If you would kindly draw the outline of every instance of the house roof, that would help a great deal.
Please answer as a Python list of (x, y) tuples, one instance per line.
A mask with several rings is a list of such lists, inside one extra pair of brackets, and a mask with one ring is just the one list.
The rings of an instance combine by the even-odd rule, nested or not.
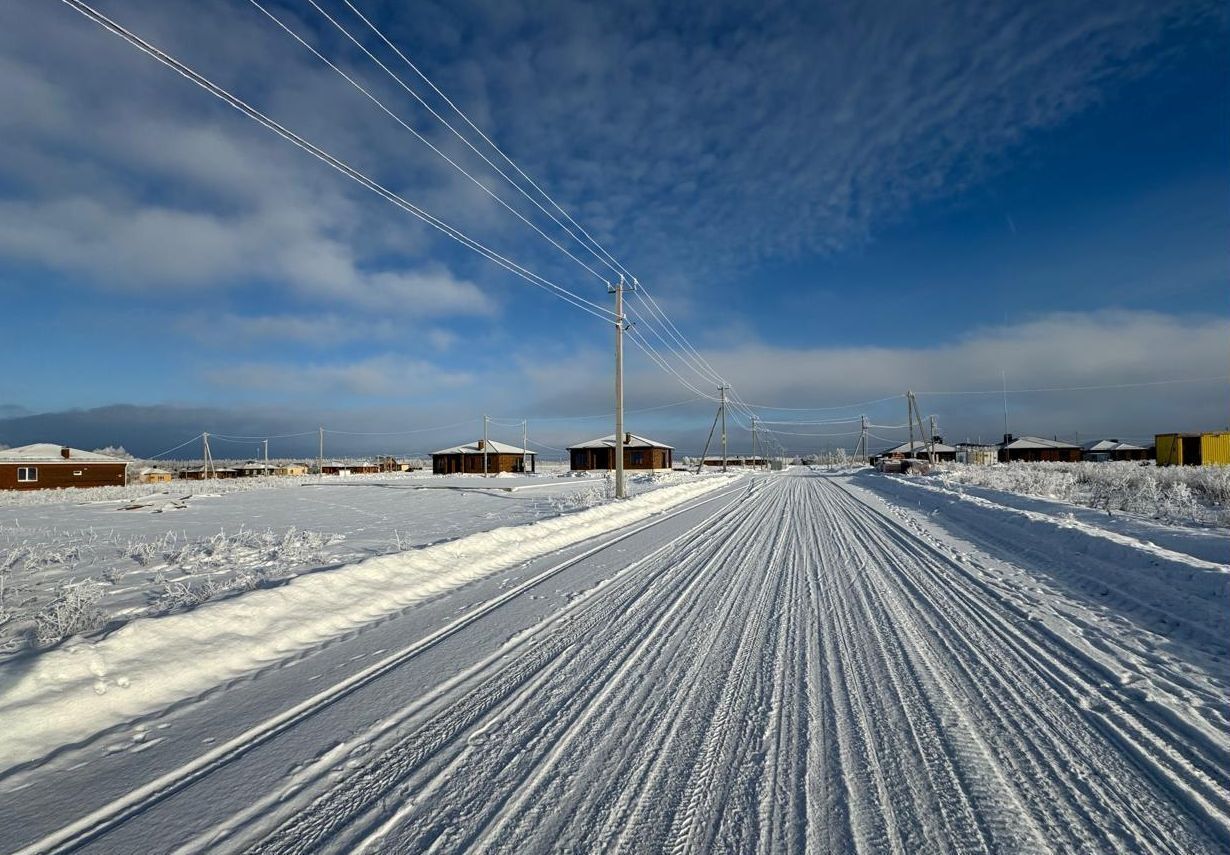
[[(520, 455), (524, 454), (535, 455), (535, 452), (492, 440), (486, 440), (486, 451), (491, 453)], [(432, 456), (451, 454), (482, 454), (485, 450), (478, 447), (478, 441), (456, 446), (432, 452)]]
[[(927, 442), (923, 440), (916, 440), (912, 442), (907, 442), (895, 447), (881, 453), (886, 454), (921, 452), (926, 452), (929, 446)], [(936, 441), (931, 447), (935, 452), (942, 453), (955, 453), (956, 448)]]
[(1094, 452), (1129, 451), (1144, 451), (1144, 447), (1137, 445), (1120, 441), (1116, 439), (1106, 439), (1087, 443), (1083, 446), (1085, 451)]
[(62, 450), (67, 447), (54, 443), (37, 443), (0, 451), (0, 462), (31, 462), (47, 464), (67, 464), (85, 462), (116, 463), (127, 463), (126, 460), (108, 455), (73, 448), (69, 448), (69, 458), (63, 457)]
[[(582, 449), (614, 448), (616, 438), (615, 433), (607, 436), (570, 446), (567, 450)], [(634, 434), (627, 434), (632, 441), (624, 443), (626, 448), (659, 448), (673, 450), (673, 447), (647, 438), (643, 436)]]
[(1007, 449), (1077, 449), (1078, 446), (1068, 443), (1060, 441), (1031, 436), (1024, 436), (1014, 439), (1013, 441), (1002, 446)]
[(141, 469), (139, 474), (143, 475), (154, 474), (174, 474), (170, 471), (156, 466), (154, 467), (145, 467)]
[(260, 461), (250, 460), (233, 468), (237, 469), (248, 470), (254, 469), (273, 470), (278, 468), (277, 465)]

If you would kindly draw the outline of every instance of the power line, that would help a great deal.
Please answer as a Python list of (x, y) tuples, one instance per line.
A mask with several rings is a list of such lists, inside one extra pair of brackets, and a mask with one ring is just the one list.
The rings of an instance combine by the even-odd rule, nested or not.
[[(263, 13), (279, 27), (371, 101), (381, 110), (487, 194), (563, 253), (601, 281), (605, 281), (604, 277), (570, 252), (510, 205), (506, 201), (397, 115), (366, 88), (291, 29), (280, 19), (269, 11), (257, 0), (248, 0), (251, 4)], [(312, 0), (307, 1), (349, 37), (349, 33)]]
[(1230, 381), (1230, 376), (1223, 376), (1192, 378), (1183, 378), (1125, 383), (1018, 389), (999, 389), (947, 392), (927, 392), (916, 394), (934, 397), (944, 396), (985, 395), (1018, 394), (1071, 391), (1083, 391), (1117, 389), (1192, 383)]
[(385, 199), (470, 249), (536, 286), (540, 287), (604, 321), (610, 321), (614, 313), (519, 265), (415, 205), (279, 123), (186, 65), (80, 0), (60, 0), (64, 3), (165, 66), (171, 69), (264, 127)]

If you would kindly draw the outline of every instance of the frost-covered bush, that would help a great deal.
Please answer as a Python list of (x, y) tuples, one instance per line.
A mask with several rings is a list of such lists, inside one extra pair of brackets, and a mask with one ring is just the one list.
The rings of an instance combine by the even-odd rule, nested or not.
[(1192, 467), (1157, 467), (1136, 462), (1017, 463), (988, 466), (948, 464), (936, 470), (935, 476), (951, 484), (977, 486), (1086, 505), (1112, 513), (1117, 511), (1155, 517), (1174, 522), (1211, 522), (1224, 525), (1230, 523), (1230, 467), (1218, 466)]
[(104, 594), (104, 585), (96, 579), (87, 579), (79, 583), (70, 581), (57, 586), (53, 599), (34, 615), (35, 637), (39, 645), (50, 645), (66, 637), (95, 629), (104, 623), (104, 615), (98, 604)]

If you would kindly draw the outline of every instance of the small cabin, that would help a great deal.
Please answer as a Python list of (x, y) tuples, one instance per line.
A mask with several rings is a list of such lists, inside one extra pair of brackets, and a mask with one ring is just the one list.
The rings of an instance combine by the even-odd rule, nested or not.
[(302, 476), (308, 474), (308, 468), (305, 464), (295, 463), (280, 464), (276, 467), (275, 474), (281, 476)]
[(192, 467), (179, 470), (179, 478), (189, 480), (224, 479), (237, 478), (238, 474), (234, 468), (228, 467), (217, 467), (211, 466)]
[(278, 466), (261, 461), (249, 460), (242, 464), (238, 465), (234, 468), (237, 477), (255, 477), (272, 475), (276, 473)]
[(1118, 439), (1105, 439), (1084, 444), (1082, 454), (1083, 460), (1091, 462), (1126, 461), (1142, 461), (1152, 458), (1151, 450), (1141, 446), (1119, 441)]
[(30, 490), (75, 487), (122, 486), (127, 484), (127, 461), (112, 456), (51, 443), (38, 443), (0, 451), (0, 490)]
[[(626, 433), (624, 444), (624, 468), (628, 470), (653, 471), (672, 469), (673, 447), (632, 433)], [(614, 469), (616, 436), (612, 434), (569, 447), (570, 467), (574, 471), (608, 471)]]
[(433, 474), (487, 474), (536, 472), (536, 454), (532, 451), (492, 440), (480, 440), (444, 449), (431, 453)]
[(1079, 446), (1054, 439), (1047, 439), (1033, 436), (1015, 437), (1008, 435), (999, 447), (999, 462), (1081, 462), (1082, 450)]
[(928, 460), (930, 455), (933, 461), (955, 461), (957, 457), (957, 448), (943, 443), (937, 436), (934, 441), (918, 440), (907, 442), (882, 452), (881, 456), (890, 458)]
[(140, 470), (138, 474), (138, 479), (140, 483), (162, 483), (171, 482), (174, 478), (174, 473), (168, 470), (162, 469), (158, 467), (145, 467)]

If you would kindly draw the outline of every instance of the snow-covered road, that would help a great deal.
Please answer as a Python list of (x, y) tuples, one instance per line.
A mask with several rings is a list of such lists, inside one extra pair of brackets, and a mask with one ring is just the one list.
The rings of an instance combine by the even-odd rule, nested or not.
[[(1114, 551), (1080, 548), (1081, 529), (1067, 531), (1053, 549), (1011, 550), (990, 536), (989, 514), (1008, 526), (1020, 523), (1010, 512), (955, 504), (943, 527), (852, 478), (798, 473), (745, 478), (649, 521), (531, 561), (142, 722), (0, 778), (0, 848), (80, 848), (97, 852), (192, 851), (865, 851), (1069, 851), (1216, 852), (1230, 847), (1230, 727), (1227, 714), (1226, 568), (1203, 559), (1142, 549), (1135, 573), (1171, 574), (1149, 597), (1148, 609), (1166, 614), (1169, 585), (1185, 625), (1158, 628), (1136, 598), (1100, 595), (1096, 589), (1131, 543), (1114, 541)], [(266, 735), (229, 753), (212, 749), (277, 719)]]

